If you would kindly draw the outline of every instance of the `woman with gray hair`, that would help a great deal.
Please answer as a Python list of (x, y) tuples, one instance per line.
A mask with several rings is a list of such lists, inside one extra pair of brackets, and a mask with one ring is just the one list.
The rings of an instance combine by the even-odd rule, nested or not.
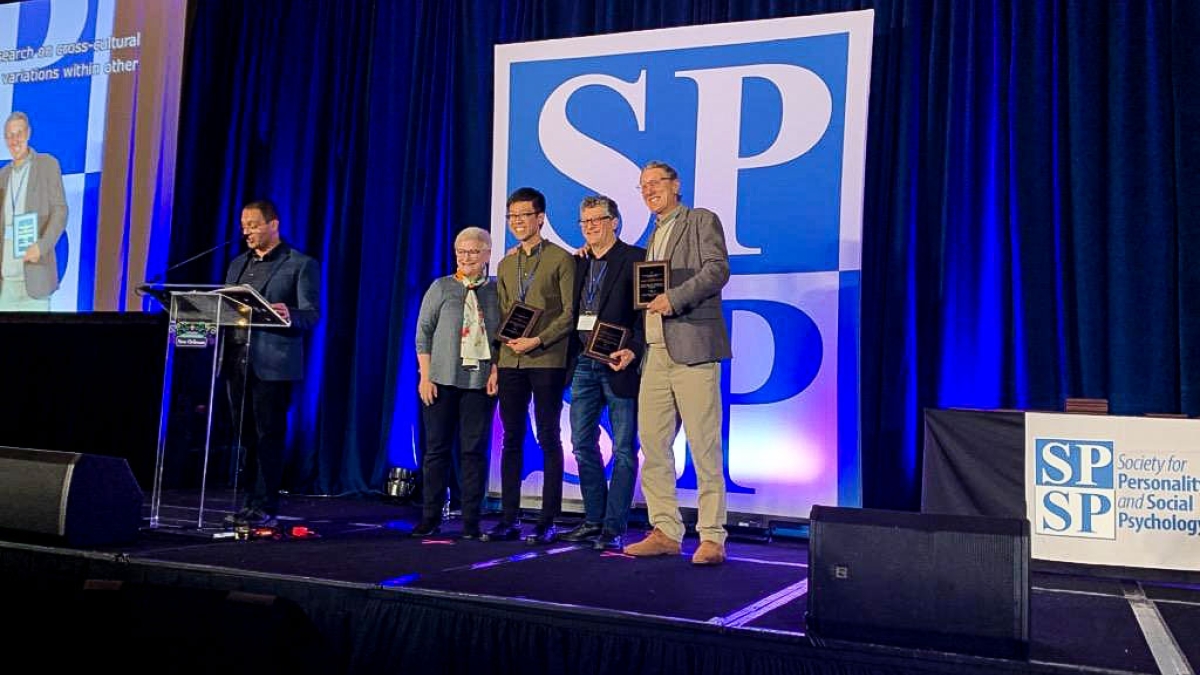
[(418, 389), (426, 438), (423, 464), (423, 515), (410, 535), (421, 538), (439, 533), (452, 448), (456, 432), (460, 447), (463, 539), (478, 539), (488, 451), (497, 393), (496, 336), (500, 321), (496, 284), (488, 277), (486, 267), (491, 251), (490, 233), (478, 227), (467, 227), (457, 235), (454, 245), (457, 267), (454, 274), (436, 279), (424, 295), (416, 328), (416, 346), (420, 375)]

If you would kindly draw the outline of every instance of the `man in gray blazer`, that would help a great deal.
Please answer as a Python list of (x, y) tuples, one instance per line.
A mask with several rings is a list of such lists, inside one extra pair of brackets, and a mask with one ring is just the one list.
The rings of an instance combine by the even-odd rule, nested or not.
[(655, 297), (644, 310), (646, 350), (638, 399), (638, 428), (644, 460), (641, 485), (654, 530), (644, 539), (623, 549), (633, 556), (678, 555), (684, 530), (677, 500), (673, 445), (681, 418), (692, 456), (699, 484), (697, 529), (701, 540), (691, 559), (695, 565), (715, 565), (724, 562), (726, 499), (722, 431), (721, 360), (731, 358), (730, 340), (721, 307), (721, 290), (730, 278), (728, 255), (721, 222), (715, 213), (702, 208), (690, 209), (679, 202), (680, 183), (676, 169), (662, 162), (649, 162), (641, 173), (640, 187), (644, 201), (656, 217), (656, 226), (647, 247), (647, 260), (668, 262), (669, 274), (666, 292)]
[[(3, 226), (2, 249), (0, 253), (3, 271), (0, 281), (0, 311), (48, 311), (50, 307), (49, 297), (60, 285), (55, 247), (66, 226), (67, 208), (60, 164), (52, 155), (37, 152), (28, 144), (33, 130), (28, 118), (23, 112), (13, 111), (4, 123), (5, 142), (13, 161), (0, 170), (0, 196)], [(20, 222), (31, 217), (36, 218), (36, 239), (22, 251), (15, 250), (14, 242)]]
[(242, 210), (241, 225), (249, 250), (236, 257), (229, 266), (225, 281), (229, 285), (242, 284), (254, 287), (279, 314), (291, 321), (289, 328), (260, 328), (253, 331), (248, 344), (235, 333), (227, 343), (222, 366), (230, 384), (229, 391), (234, 410), (241, 409), (242, 442), (246, 448), (245, 507), (227, 520), (232, 524), (274, 526), (277, 514), (283, 471), (288, 412), (294, 383), (303, 379), (305, 366), (304, 347), (305, 332), (319, 321), (319, 267), (316, 261), (280, 240), (278, 212), (270, 201), (262, 200), (248, 203)]

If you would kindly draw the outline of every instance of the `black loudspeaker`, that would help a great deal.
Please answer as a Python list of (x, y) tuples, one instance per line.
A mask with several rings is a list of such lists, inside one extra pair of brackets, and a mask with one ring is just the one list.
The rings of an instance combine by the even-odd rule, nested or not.
[(874, 643), (1023, 660), (1028, 657), (1030, 628), (1029, 597), (1030, 534), (1028, 521), (1021, 519), (926, 514), (838, 507), (814, 506), (810, 515), (810, 558), (807, 603), (807, 633), (812, 637)]
[(135, 540), (141, 524), (143, 495), (125, 459), (78, 453), (0, 447), (0, 529), (52, 537), (74, 546), (92, 546), (126, 542)]

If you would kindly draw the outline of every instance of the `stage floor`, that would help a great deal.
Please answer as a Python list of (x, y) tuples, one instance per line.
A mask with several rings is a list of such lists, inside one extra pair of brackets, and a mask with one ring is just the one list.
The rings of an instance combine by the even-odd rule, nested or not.
[[(163, 529), (144, 531), (137, 542), (85, 552), (19, 540), (4, 544), (6, 565), (12, 566), (22, 549), (41, 555), (84, 556), (118, 565), (141, 565), (185, 571), (188, 579), (209, 574), (222, 579), (221, 587), (235, 587), (240, 579), (258, 590), (268, 578), (286, 582), (278, 588), (298, 588), (297, 584), (392, 591), (401, 602), (408, 595), (426, 593), (469, 601), (510, 601), (549, 612), (568, 611), (577, 620), (580, 611), (634, 625), (640, 620), (736, 632), (742, 637), (789, 637), (806, 644), (804, 614), (808, 585), (806, 540), (777, 538), (772, 541), (729, 540), (727, 564), (711, 568), (697, 568), (688, 561), (697, 539), (687, 538), (682, 555), (643, 560), (568, 543), (532, 547), (522, 542), (459, 541), (457, 520), (446, 523), (441, 536), (420, 540), (406, 536), (420, 514), (412, 505), (375, 499), (290, 497), (285, 500), (280, 525), (284, 533), (301, 524), (316, 535), (308, 538), (262, 536), (246, 540), (200, 538)], [(1033, 577), (1030, 660), (1019, 664), (884, 647), (860, 646), (893, 661), (916, 657), (928, 666), (946, 657), (947, 672), (966, 672), (989, 662), (1003, 672), (1193, 672), (1200, 663), (1200, 586), (1037, 572)], [(880, 555), (904, 556), (904, 551), (880, 551)], [(836, 643), (835, 653), (844, 653), (847, 643)], [(633, 541), (643, 536), (640, 529), (629, 532)]]

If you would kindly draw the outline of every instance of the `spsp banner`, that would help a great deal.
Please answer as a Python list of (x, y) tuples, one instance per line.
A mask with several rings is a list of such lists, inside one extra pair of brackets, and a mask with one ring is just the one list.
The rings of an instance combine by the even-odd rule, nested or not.
[(1032, 556), (1037, 559), (1110, 566), (1200, 570), (1200, 420), (1029, 413), (1026, 417), (1026, 499), (1032, 534)]
[[(543, 236), (572, 250), (584, 242), (576, 222), (583, 196), (602, 193), (618, 201), (622, 215), (620, 238), (644, 246), (653, 223), (638, 188), (641, 167), (653, 159), (667, 162), (679, 170), (684, 203), (713, 210), (722, 218), (733, 276), (722, 294), (734, 352), (722, 375), (729, 512), (804, 519), (814, 503), (853, 505), (860, 503), (858, 357), (863, 181), (873, 11), (689, 27), (497, 46), (492, 202), (493, 268), (515, 240), (506, 232), (505, 197), (519, 186), (534, 186), (548, 197)], [(681, 505), (694, 505), (696, 481), (682, 432), (675, 445)], [(531, 496), (540, 494), (540, 455), (531, 436), (527, 441), (524, 490)], [(579, 496), (570, 445), (568, 401), (562, 420), (569, 498)], [(499, 434), (497, 430), (491, 485), (498, 491)], [(606, 460), (611, 458), (611, 440), (605, 428), (600, 443)]]

